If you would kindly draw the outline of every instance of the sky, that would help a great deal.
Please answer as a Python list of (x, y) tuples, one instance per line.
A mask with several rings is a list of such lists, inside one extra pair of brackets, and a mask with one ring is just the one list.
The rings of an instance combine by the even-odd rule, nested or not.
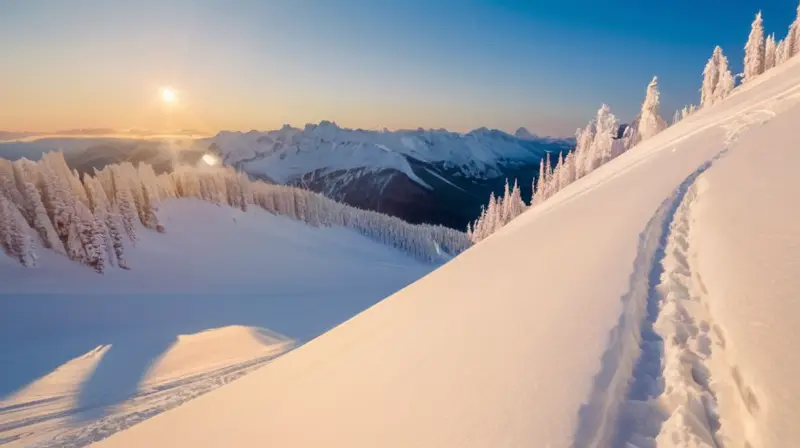
[[(665, 118), (684, 105), (698, 102), (703, 67), (716, 45), (720, 45), (739, 71), (744, 47), (755, 12), (763, 10), (766, 31), (782, 38), (795, 16), (796, 0), (674, 0), (669, 2), (572, 0), (527, 1), (517, 0), (228, 0), (162, 1), (77, 0), (0, 0), (0, 130), (44, 132), (80, 128), (135, 128), (157, 130), (196, 129), (210, 134), (223, 130), (275, 129), (286, 123), (298, 126), (327, 119), (346, 127), (370, 129), (437, 128), (465, 131), (483, 126), (513, 131), (521, 125), (540, 135), (569, 136), (592, 117), (603, 102), (624, 122), (636, 115), (651, 77), (658, 75)], [(176, 91), (177, 101), (167, 104), (160, 96), (165, 86)]]

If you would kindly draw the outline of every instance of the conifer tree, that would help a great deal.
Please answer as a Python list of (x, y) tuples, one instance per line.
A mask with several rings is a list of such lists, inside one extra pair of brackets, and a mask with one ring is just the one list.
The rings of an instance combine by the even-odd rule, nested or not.
[(751, 27), (751, 31), (745, 46), (744, 73), (743, 83), (750, 82), (764, 71), (765, 55), (765, 46), (763, 24), (761, 12), (759, 10)]
[(733, 91), (735, 82), (734, 77), (728, 66), (728, 61), (727, 56), (721, 55), (719, 66), (720, 74), (719, 81), (714, 92), (716, 102), (720, 101), (727, 97)]
[(541, 158), (539, 166), (539, 172), (538, 176), (535, 181), (535, 185), (533, 189), (531, 204), (532, 205), (541, 201), (544, 200), (543, 191), (545, 180), (546, 180), (545, 175), (544, 158)]
[(717, 98), (715, 91), (719, 82), (720, 76), (720, 62), (722, 55), (722, 47), (716, 46), (711, 57), (707, 63), (703, 71), (703, 80), (701, 88), (701, 99), (700, 103), (701, 107), (709, 106), (714, 103)]
[(117, 192), (116, 197), (116, 201), (124, 229), (130, 241), (135, 245), (137, 240), (136, 229), (136, 222), (138, 219), (138, 213), (130, 192), (128, 184), (122, 177), (122, 175), (118, 169), (111, 170), (114, 188), (113, 189)]
[(43, 247), (51, 249), (61, 254), (65, 253), (63, 246), (49, 218), (38, 191), (33, 183), (25, 181), (23, 193), (29, 209), (29, 213), (33, 216), (33, 227), (37, 232)]
[(790, 25), (787, 35), (783, 41), (783, 50), (782, 59), (777, 59), (777, 64), (787, 61), (796, 55), (800, 50), (800, 4), (798, 4), (796, 16), (795, 20)]
[(36, 265), (37, 258), (34, 241), (28, 233), (28, 225), (21, 213), (17, 208), (4, 194), (0, 194), (0, 243), (8, 254), (18, 260), (24, 267), (32, 267)]
[(775, 57), (775, 66), (781, 65), (788, 59), (787, 50), (786, 40), (781, 40), (776, 44)]
[(654, 136), (667, 127), (666, 123), (660, 115), (659, 111), (660, 99), (660, 94), (658, 88), (657, 77), (654, 77), (648, 86), (646, 96), (642, 106), (638, 128), (637, 137), (640, 141), (644, 141)]
[(113, 205), (107, 212), (105, 216), (105, 221), (110, 239), (110, 246), (112, 249), (117, 262), (117, 266), (124, 269), (129, 269), (126, 258), (123, 237), (125, 230), (120, 218), (120, 214), (116, 205)]
[(776, 65), (776, 42), (774, 34), (772, 34), (767, 37), (765, 45), (765, 56), (764, 71), (768, 70), (772, 68)]
[(614, 152), (614, 143), (619, 127), (618, 121), (611, 111), (609, 106), (603, 104), (597, 113), (596, 124), (596, 133), (593, 145), (594, 161), (592, 165), (592, 171), (600, 165), (606, 163), (616, 156)]

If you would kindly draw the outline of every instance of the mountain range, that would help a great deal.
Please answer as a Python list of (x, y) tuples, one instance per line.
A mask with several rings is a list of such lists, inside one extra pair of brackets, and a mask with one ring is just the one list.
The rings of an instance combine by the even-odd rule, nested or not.
[(277, 183), (305, 187), (348, 204), (393, 215), (413, 223), (426, 222), (464, 229), (467, 223), (478, 216), (481, 206), (487, 202), (490, 192), (501, 192), (506, 179), (519, 181), (524, 195), (530, 197), (532, 181), (541, 159), (547, 155), (568, 151), (575, 145), (573, 140), (537, 136), (522, 128), (513, 135), (497, 130), (481, 128), (463, 134), (440, 129), (381, 131), (342, 128), (329, 121), (323, 121), (318, 124), (308, 124), (302, 129), (289, 126), (266, 132), (221, 132), (212, 138), (197, 140), (194, 149), (205, 149), (218, 155), (223, 162), (243, 171), (254, 177)]
[(479, 215), (491, 192), (500, 193), (506, 180), (518, 180), (524, 197), (529, 198), (533, 179), (541, 159), (551, 152), (556, 160), (558, 153), (570, 150), (574, 145), (574, 139), (539, 137), (522, 127), (512, 135), (499, 130), (480, 128), (463, 134), (440, 129), (381, 131), (342, 128), (329, 120), (308, 125), (301, 129), (287, 125), (278, 130), (241, 132), (223, 131), (212, 137), (197, 139), (178, 136), (145, 139), (128, 136), (62, 136), (0, 142), (0, 156), (11, 160), (23, 157), (35, 160), (47, 151), (63, 151), (69, 167), (83, 173), (124, 161), (150, 163), (157, 172), (167, 171), (179, 165), (201, 163), (203, 154), (214, 153), (223, 162), (247, 173), (252, 177), (274, 183), (303, 187), (356, 207), (387, 213), (413, 223), (441, 224), (461, 230)]

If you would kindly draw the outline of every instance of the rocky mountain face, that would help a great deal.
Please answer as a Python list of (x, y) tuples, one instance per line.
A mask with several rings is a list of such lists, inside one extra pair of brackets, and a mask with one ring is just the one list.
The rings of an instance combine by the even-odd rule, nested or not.
[(571, 149), (575, 145), (571, 139), (541, 138), (523, 129), (513, 136), (501, 131), (482, 128), (463, 134), (440, 130), (367, 131), (340, 128), (334, 123), (324, 121), (301, 129), (285, 126), (278, 130), (266, 132), (222, 132), (212, 138), (198, 141), (196, 145), (205, 146), (223, 160), (255, 177), (278, 183), (302, 186), (355, 206), (397, 216), (414, 223), (423, 222), (441, 224), (460, 229), (477, 216), (490, 193), (502, 191), (506, 179), (519, 181), (524, 195), (530, 196), (533, 177), (537, 174), (539, 161), (549, 152), (557, 159), (557, 154)]

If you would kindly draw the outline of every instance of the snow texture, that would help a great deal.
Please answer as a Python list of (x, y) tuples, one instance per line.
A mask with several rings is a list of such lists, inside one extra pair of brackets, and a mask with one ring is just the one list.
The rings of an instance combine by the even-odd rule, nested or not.
[(0, 256), (0, 392), (0, 444), (11, 446), (84, 446), (242, 376), (295, 346), (304, 343), (434, 269), (432, 265), (415, 261), (401, 252), (342, 228), (317, 228), (252, 207), (248, 212), (193, 199), (162, 201), (158, 215), (169, 231), (160, 233), (138, 226), (138, 243), (126, 251), (131, 270), (107, 269), (103, 276), (50, 250), (41, 251), (37, 268), (24, 268), (15, 258)]
[(711, 109), (702, 109), (571, 184), (441, 268), (316, 339), (235, 382), (102, 441), (99, 446), (243, 446), (456, 447), (517, 446), (562, 447), (785, 447), (797, 444), (797, 364), (790, 355), (796, 343), (798, 242), (795, 173), (799, 170), (794, 126), (800, 118), (800, 60), (794, 59), (748, 83)]

